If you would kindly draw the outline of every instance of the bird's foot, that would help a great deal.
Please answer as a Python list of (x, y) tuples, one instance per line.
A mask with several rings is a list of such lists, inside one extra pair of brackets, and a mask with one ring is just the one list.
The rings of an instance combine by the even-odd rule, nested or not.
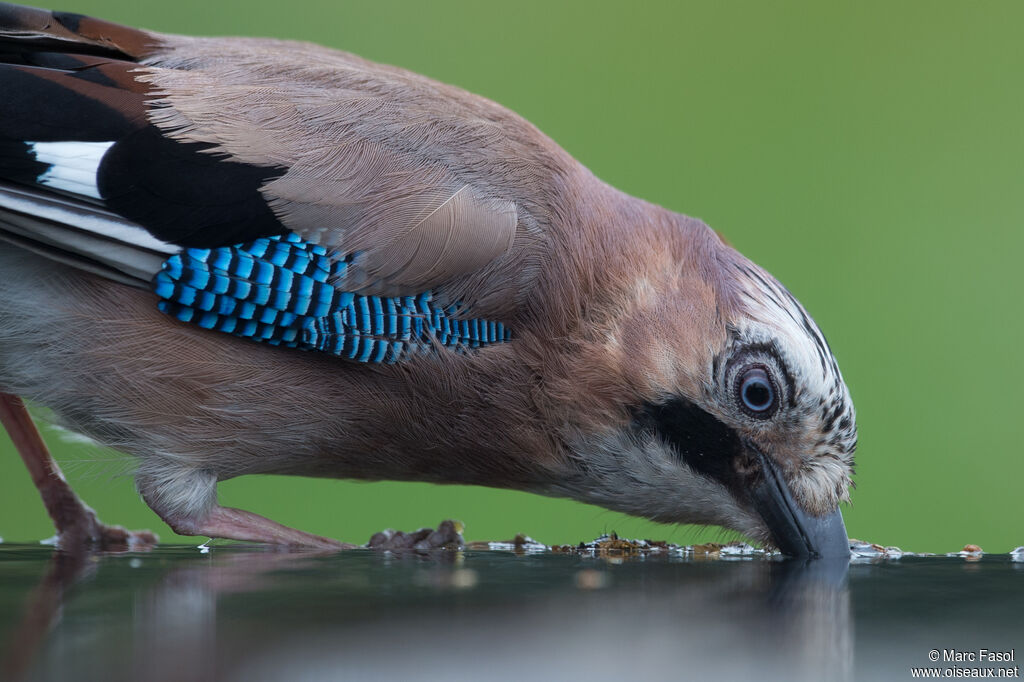
[(464, 547), (464, 540), (461, 533), (464, 528), (462, 523), (450, 520), (445, 520), (439, 524), (438, 529), (423, 528), (411, 533), (388, 529), (377, 533), (372, 536), (366, 546), (371, 549), (384, 550), (421, 550), (444, 549), (460, 549)]
[(99, 521), (94, 511), (83, 502), (70, 487), (56, 462), (52, 457), (21, 399), (16, 395), (0, 393), (0, 422), (7, 431), (24, 462), (40, 494), (45, 507), (57, 530), (57, 545), (64, 550), (77, 552), (81, 550), (120, 551), (151, 548), (158, 542), (157, 536), (149, 531), (128, 531), (118, 526), (108, 526)]
[(148, 530), (130, 531), (120, 526), (113, 526), (102, 523), (97, 517), (94, 511), (86, 507), (73, 519), (66, 519), (58, 535), (58, 545), (61, 549), (71, 551), (85, 548), (108, 552), (117, 552), (152, 549), (160, 540), (157, 535)]

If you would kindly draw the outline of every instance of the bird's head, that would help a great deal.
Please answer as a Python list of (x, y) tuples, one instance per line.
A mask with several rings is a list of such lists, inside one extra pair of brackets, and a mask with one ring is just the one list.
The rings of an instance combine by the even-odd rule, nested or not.
[(590, 502), (662, 521), (721, 525), (793, 555), (838, 555), (848, 553), (848, 542), (838, 504), (848, 500), (856, 438), (855, 414), (850, 395), (825, 337), (800, 303), (775, 278), (731, 248), (701, 222), (686, 219), (677, 247), (660, 248), (631, 285), (620, 315), (610, 315), (596, 344), (603, 360), (590, 363), (578, 388), (584, 400), (600, 401), (597, 375), (610, 373), (631, 388), (627, 398), (618, 398), (625, 416), (611, 428), (580, 428), (569, 438), (580, 477), (572, 482)]

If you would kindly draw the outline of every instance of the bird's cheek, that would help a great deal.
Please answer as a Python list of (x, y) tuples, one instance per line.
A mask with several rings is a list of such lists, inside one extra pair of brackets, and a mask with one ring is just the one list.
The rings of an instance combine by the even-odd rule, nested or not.
[(809, 458), (813, 456), (813, 439), (806, 436), (805, 432), (794, 425), (780, 424), (775, 423), (771, 428), (756, 434), (752, 434), (749, 439), (764, 456), (768, 457), (788, 479), (798, 474)]

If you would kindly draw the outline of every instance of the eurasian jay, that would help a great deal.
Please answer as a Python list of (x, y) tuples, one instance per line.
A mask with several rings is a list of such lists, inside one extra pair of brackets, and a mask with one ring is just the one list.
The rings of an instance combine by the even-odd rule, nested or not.
[(100, 523), (62, 480), (21, 400), (44, 406), (65, 426), (137, 458), (137, 491), (177, 533), (292, 545), (343, 546), (217, 502), (217, 481), (258, 473), (475, 484), (571, 498), (659, 521), (720, 525), (793, 555), (843, 555), (849, 550), (839, 504), (847, 498), (856, 440), (854, 407), (828, 343), (803, 307), (777, 280), (734, 250), (704, 223), (625, 195), (602, 182), (532, 125), (494, 102), (403, 70), (318, 46), (266, 39), (192, 38), (134, 29), (83, 16), (2, 4), (0, 16), (0, 417), (33, 474), (64, 543), (140, 538)]

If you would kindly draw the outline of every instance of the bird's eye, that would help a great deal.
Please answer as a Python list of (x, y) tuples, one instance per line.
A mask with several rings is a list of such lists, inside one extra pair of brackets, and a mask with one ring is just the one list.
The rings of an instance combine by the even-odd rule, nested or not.
[(765, 367), (758, 365), (753, 365), (741, 372), (737, 380), (737, 397), (739, 403), (747, 414), (756, 418), (767, 418), (773, 415), (778, 406), (777, 393), (773, 382)]

